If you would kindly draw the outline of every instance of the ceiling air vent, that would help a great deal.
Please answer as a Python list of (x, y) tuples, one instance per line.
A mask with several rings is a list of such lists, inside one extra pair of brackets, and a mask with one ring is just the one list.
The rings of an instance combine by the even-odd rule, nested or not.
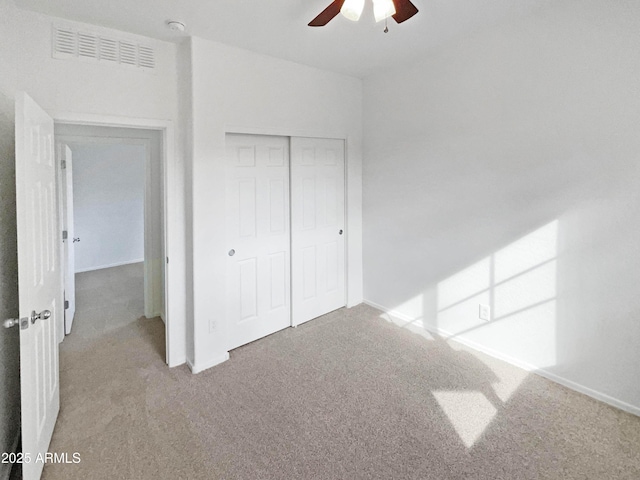
[(66, 59), (72, 58), (108, 64), (115, 64), (147, 70), (155, 70), (155, 49), (147, 45), (141, 45), (131, 40), (117, 39), (86, 32), (80, 32), (70, 28), (53, 26), (53, 58)]

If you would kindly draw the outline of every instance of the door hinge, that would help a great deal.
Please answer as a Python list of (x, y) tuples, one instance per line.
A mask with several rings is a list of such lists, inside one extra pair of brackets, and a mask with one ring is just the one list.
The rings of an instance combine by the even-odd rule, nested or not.
[(166, 257), (166, 262), (168, 265), (169, 261), (169, 257)]
[(69, 302), (70, 301), (66, 300), (64, 302), (64, 307), (65, 311), (67, 309), (69, 309)]
[(62, 233), (62, 239), (65, 240), (68, 238), (68, 232), (67, 230), (63, 230)]
[(62, 160), (61, 163), (61, 169), (66, 169), (66, 164), (67, 166), (66, 160)]

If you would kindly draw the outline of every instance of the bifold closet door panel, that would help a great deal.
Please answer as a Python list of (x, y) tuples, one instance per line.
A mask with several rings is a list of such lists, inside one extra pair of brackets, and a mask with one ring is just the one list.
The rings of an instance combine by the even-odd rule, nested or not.
[(250, 342), (289, 326), (291, 321), (290, 312), (290, 269), (289, 152), (289, 139), (285, 137), (227, 134), (226, 139), (226, 210), (227, 254), (226, 291), (230, 349)]
[(346, 304), (345, 276), (345, 156), (343, 140), (292, 137), (291, 142), (291, 164), (292, 306), (293, 324), (297, 325), (342, 307)]

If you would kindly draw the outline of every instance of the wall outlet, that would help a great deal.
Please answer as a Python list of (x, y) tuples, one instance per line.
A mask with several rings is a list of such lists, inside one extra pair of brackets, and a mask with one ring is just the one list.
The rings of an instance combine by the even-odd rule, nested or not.
[(482, 320), (486, 321), (490, 321), (491, 317), (490, 306), (488, 305), (480, 304), (479, 307), (479, 318)]

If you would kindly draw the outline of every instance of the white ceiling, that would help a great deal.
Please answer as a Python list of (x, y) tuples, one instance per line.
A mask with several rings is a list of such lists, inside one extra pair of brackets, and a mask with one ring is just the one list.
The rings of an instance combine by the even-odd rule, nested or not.
[[(69, 19), (103, 26), (160, 39), (176, 41), (184, 35), (193, 35), (288, 60), (359, 77), (364, 77), (378, 71), (416, 60), (429, 51), (462, 35), (493, 24), (504, 18), (524, 14), (546, 0), (412, 0), (421, 12), (402, 24), (397, 24), (390, 18), (388, 34), (383, 33), (384, 22), (376, 24), (373, 19), (371, 2), (367, 1), (365, 12), (358, 23), (351, 22), (340, 15), (324, 27), (307, 27), (308, 23), (329, 4), (330, 0), (44, 0), (14, 0), (18, 7)], [(167, 20), (180, 20), (188, 26), (186, 32), (180, 35), (168, 30), (165, 25)]]

